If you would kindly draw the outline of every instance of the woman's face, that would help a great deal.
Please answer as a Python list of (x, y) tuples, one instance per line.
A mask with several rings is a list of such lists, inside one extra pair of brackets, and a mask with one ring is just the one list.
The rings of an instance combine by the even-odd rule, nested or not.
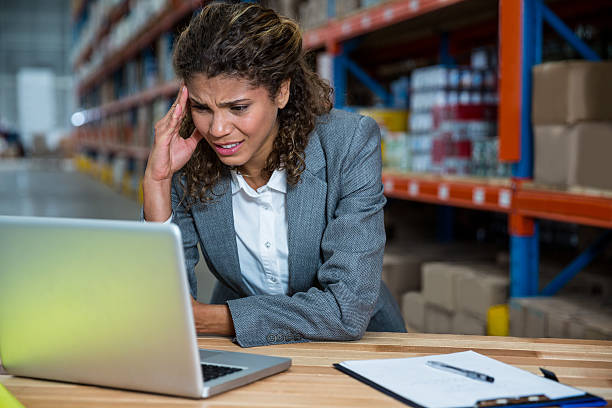
[(258, 172), (264, 167), (268, 156), (272, 151), (274, 139), (278, 132), (277, 111), (286, 105), (289, 95), (289, 82), (284, 83), (274, 101), (270, 98), (269, 93), (264, 87), (254, 87), (246, 80), (234, 77), (220, 76), (209, 78), (202, 74), (196, 74), (186, 84), (189, 94), (192, 118), (197, 131), (203, 136), (222, 162), (229, 166), (242, 167), (247, 174)]

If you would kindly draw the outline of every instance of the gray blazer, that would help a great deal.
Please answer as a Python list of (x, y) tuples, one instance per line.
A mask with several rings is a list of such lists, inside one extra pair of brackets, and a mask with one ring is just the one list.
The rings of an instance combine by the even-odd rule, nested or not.
[(405, 326), (397, 305), (381, 280), (383, 253), (385, 242), (383, 207), (386, 201), (381, 180), (380, 132), (376, 123), (370, 118), (334, 109), (330, 114), (320, 117), (305, 150), (306, 167), (297, 186), (288, 186), (286, 202), (288, 223), (289, 273), (289, 295), (250, 295), (241, 278), (234, 226), (229, 171), (213, 189), (219, 196), (211, 203), (193, 205), (189, 211), (180, 203), (181, 190), (177, 173), (173, 179), (172, 196), (173, 220), (181, 229), (188, 275), (192, 293), (196, 297), (197, 284), (194, 269), (199, 257), (197, 246), (198, 241), (209, 268), (219, 281), (213, 293), (212, 303), (228, 304), (234, 324), (237, 344), (244, 347), (314, 340), (351, 340), (361, 338), (365, 331), (405, 331)]

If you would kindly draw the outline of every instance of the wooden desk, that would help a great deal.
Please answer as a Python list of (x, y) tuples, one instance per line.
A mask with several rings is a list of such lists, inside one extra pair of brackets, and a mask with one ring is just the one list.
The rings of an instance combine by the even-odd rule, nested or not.
[(147, 407), (158, 406), (193, 407), (237, 407), (248, 406), (273, 407), (400, 407), (404, 405), (332, 368), (332, 363), (349, 359), (396, 358), (455, 352), (470, 349), (512, 365), (539, 374), (538, 366), (553, 370), (561, 381), (607, 399), (608, 403), (612, 403), (612, 341), (507, 338), (493, 337), (423, 334), (367, 333), (362, 340), (354, 342), (334, 342), (271, 346), (247, 349), (241, 349), (226, 338), (212, 337), (199, 338), (200, 347), (274, 355), (293, 358), (293, 365), (288, 371), (206, 400), (193, 400), (85, 386), (4, 376), (0, 376), (0, 380), (27, 408), (50, 407)]

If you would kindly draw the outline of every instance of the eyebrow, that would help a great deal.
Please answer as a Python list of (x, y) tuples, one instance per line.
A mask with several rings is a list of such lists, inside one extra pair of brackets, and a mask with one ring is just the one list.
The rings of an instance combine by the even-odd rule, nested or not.
[[(250, 99), (237, 99), (239, 100), (235, 100), (221, 103), (221, 104), (217, 105), (222, 108), (231, 106), (243, 103), (251, 102)], [(198, 101), (192, 97), (189, 97), (192, 103), (193, 103), (200, 106), (207, 107), (208, 105), (204, 103)]]

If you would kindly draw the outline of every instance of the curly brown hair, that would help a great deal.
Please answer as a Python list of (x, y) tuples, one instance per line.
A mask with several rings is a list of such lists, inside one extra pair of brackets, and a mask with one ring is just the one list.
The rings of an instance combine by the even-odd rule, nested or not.
[[(305, 58), (299, 26), (293, 20), (280, 16), (274, 11), (253, 3), (235, 3), (215, 2), (208, 5), (192, 19), (175, 44), (173, 62), (176, 75), (187, 83), (195, 74), (203, 74), (210, 78), (221, 75), (248, 80), (253, 86), (266, 88), (272, 100), (277, 95), (283, 82), (290, 79), (290, 95), (288, 103), (278, 112), (279, 129), (262, 175), (268, 179), (275, 169), (285, 169), (289, 185), (296, 185), (305, 167), (305, 149), (318, 116), (329, 112), (332, 107), (330, 86), (309, 68)], [(212, 199), (214, 186), (228, 169), (219, 159), (208, 143), (199, 143), (191, 159), (180, 172), (188, 207), (195, 201), (207, 202)], [(184, 138), (190, 137), (195, 127), (188, 107), (179, 134)]]

